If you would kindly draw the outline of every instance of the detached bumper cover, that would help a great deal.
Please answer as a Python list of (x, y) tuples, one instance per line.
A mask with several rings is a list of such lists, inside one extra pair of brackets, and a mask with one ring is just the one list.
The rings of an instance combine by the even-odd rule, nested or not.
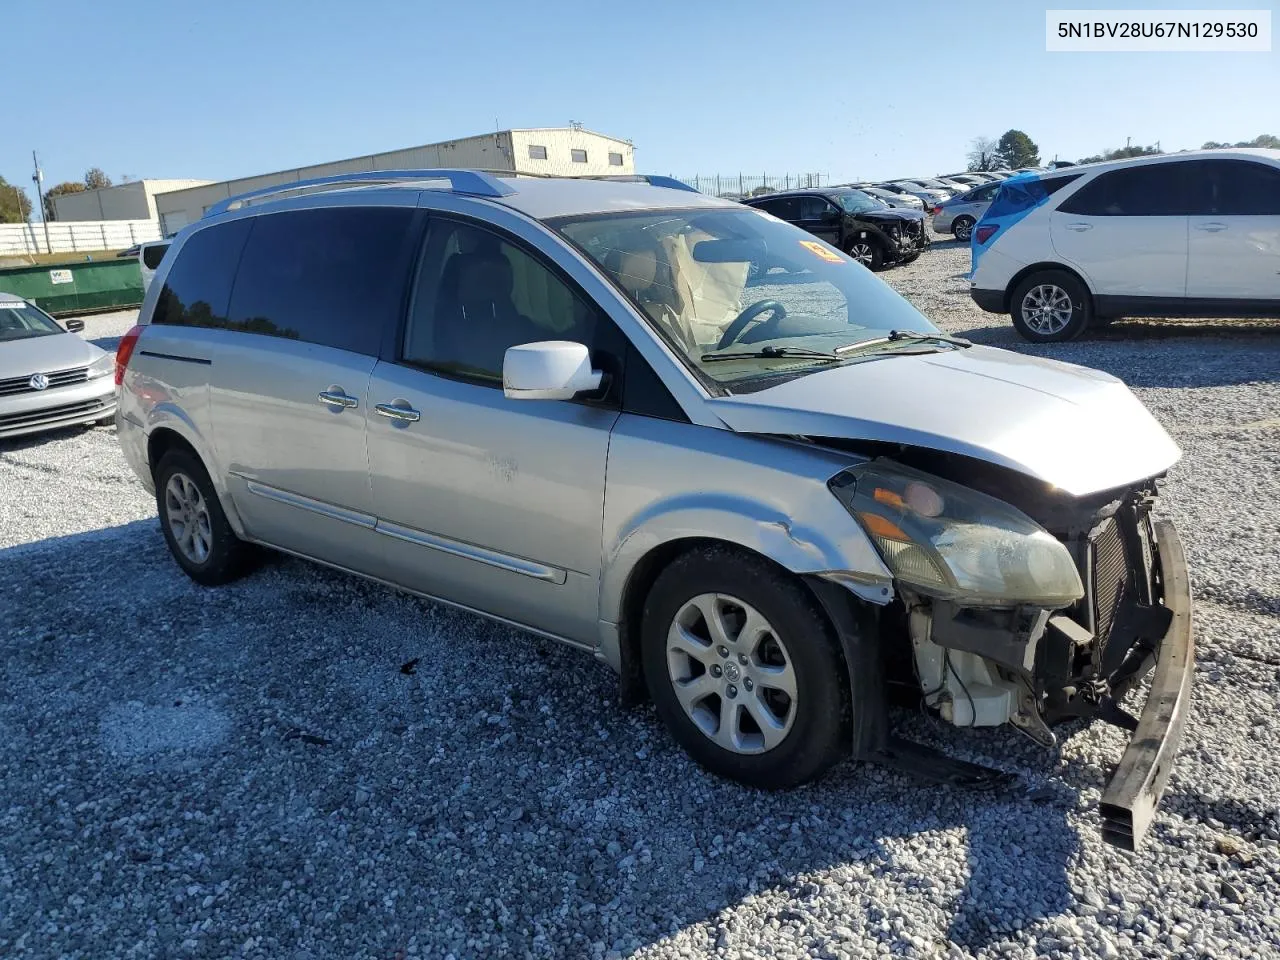
[(1171, 772), (1189, 711), (1194, 664), (1191, 585), (1184, 552), (1175, 528), (1168, 521), (1158, 521), (1155, 528), (1164, 603), (1173, 616), (1159, 647), (1149, 695), (1130, 741), (1111, 780), (1105, 790), (1100, 805), (1104, 841), (1130, 851), (1135, 850), (1149, 828)]

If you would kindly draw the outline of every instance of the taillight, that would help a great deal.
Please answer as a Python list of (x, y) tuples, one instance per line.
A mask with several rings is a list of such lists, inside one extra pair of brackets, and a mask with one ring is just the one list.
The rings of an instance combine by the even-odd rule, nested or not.
[(985, 244), (1000, 228), (996, 225), (980, 225), (975, 232), (975, 236), (978, 244)]
[(137, 342), (144, 328), (142, 325), (133, 325), (120, 340), (116, 353), (115, 364), (114, 381), (117, 386), (122, 384), (124, 374)]
[(936, 216), (942, 212), (942, 206), (933, 206), (930, 210), (931, 214)]

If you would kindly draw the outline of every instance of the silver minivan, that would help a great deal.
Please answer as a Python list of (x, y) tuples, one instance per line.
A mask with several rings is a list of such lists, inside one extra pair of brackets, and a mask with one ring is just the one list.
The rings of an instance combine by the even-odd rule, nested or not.
[[(888, 690), (905, 688), (945, 721), (963, 727), (1009, 725), (1049, 748), (1061, 720), (1100, 716), (1134, 731), (1102, 804), (1107, 838), (1132, 848), (1149, 823), (1183, 729), (1191, 680), (1190, 585), (1175, 529), (1153, 515), (1157, 481), (1180, 456), (1176, 445), (1121, 382), (1102, 373), (971, 344), (943, 333), (874, 275), (828, 244), (759, 210), (699, 194), (664, 178), (538, 179), (451, 170), (365, 173), (285, 185), (223, 202), (176, 237), (116, 358), (123, 375), (117, 426), (126, 458), (156, 496), (161, 528), (175, 561), (198, 583), (213, 586), (247, 573), (260, 546), (296, 554), (588, 650), (618, 673), (624, 702), (650, 697), (675, 738), (707, 769), (749, 785), (777, 789), (815, 778), (845, 756), (887, 763), (947, 782), (990, 780), (996, 772), (950, 759), (890, 734)], [(1138, 718), (1119, 702), (1154, 667), (1149, 696)]]

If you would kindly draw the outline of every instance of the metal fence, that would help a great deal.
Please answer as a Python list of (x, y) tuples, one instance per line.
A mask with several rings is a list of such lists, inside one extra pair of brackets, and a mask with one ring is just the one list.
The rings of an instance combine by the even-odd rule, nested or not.
[(784, 174), (778, 175), (740, 173), (736, 175), (700, 175), (676, 177), (701, 192), (717, 196), (727, 196), (735, 198), (758, 195), (788, 189), (821, 187), (830, 184), (830, 175), (817, 173)]
[(160, 239), (161, 233), (158, 221), (154, 219), (126, 220), (55, 222), (48, 223), (48, 242), (46, 243), (45, 225), (40, 223), (0, 224), (0, 257), (19, 257), (35, 254), (87, 252), (127, 248), (137, 243)]

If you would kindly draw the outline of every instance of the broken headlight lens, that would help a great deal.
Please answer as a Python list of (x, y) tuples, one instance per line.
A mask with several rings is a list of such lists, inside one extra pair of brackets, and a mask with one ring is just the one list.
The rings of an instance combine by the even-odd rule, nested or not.
[(1056, 609), (1069, 605), (1083, 596), (1083, 588), (1075, 563), (1064, 545), (1019, 510), (999, 500), (960, 485), (884, 460), (877, 460), (848, 469), (831, 480), (829, 486), (872, 539), (895, 578), (924, 594), (985, 606), (1032, 604)]

